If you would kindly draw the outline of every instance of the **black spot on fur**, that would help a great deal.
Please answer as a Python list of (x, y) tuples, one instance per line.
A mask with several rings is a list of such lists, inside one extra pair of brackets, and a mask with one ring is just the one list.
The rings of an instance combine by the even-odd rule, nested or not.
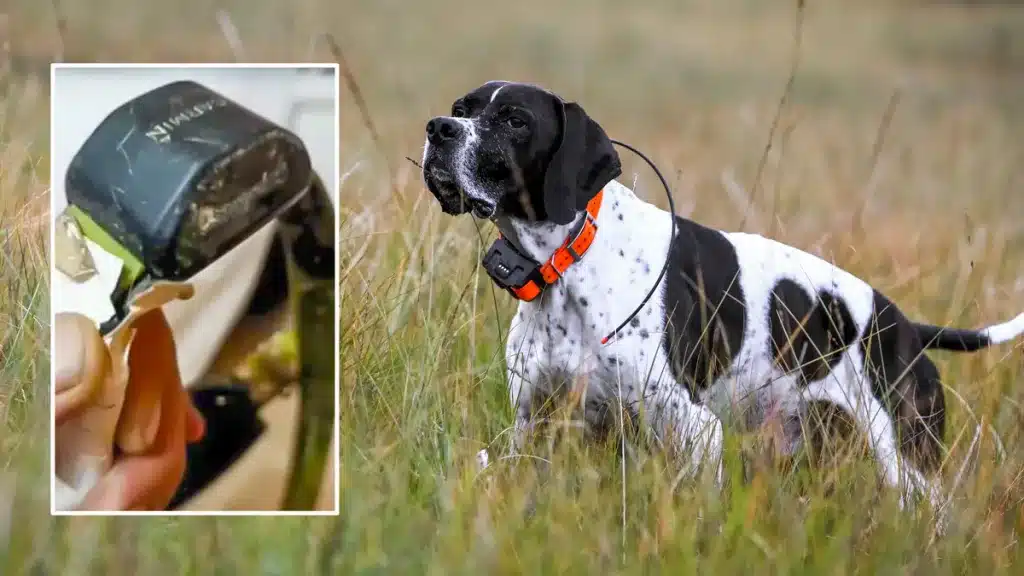
[(579, 300), (580, 304), (584, 307), (587, 307), (589, 304), (588, 300), (584, 297), (581, 297)]
[(634, 327), (634, 328), (639, 326), (640, 322), (638, 318), (634, 317), (630, 320), (630, 326)]
[(558, 330), (562, 333), (563, 336), (567, 336), (567, 329), (562, 324), (558, 324), (557, 326)]
[(909, 320), (885, 296), (875, 291), (872, 317), (860, 340), (864, 354), (864, 369), (871, 383), (872, 393), (886, 408), (895, 421), (901, 452), (924, 472), (934, 471), (942, 462), (942, 445), (945, 429), (945, 401), (938, 371), (932, 361), (923, 354), (923, 344)]
[(643, 339), (647, 339), (649, 336), (649, 331), (645, 329), (641, 329), (639, 333), (640, 337)]
[(621, 248), (619, 251), (619, 256), (621, 257), (625, 257), (624, 252)]
[(786, 279), (778, 282), (772, 292), (769, 308), (769, 318), (771, 339), (769, 351), (778, 367), (787, 372), (799, 372), (804, 385), (810, 382), (825, 378), (841, 359), (843, 351), (857, 340), (858, 331), (847, 306), (842, 300), (826, 292), (820, 292), (815, 302), (796, 282)]
[(677, 216), (678, 235), (672, 240), (668, 256), (669, 266), (665, 279), (665, 329), (663, 345), (669, 360), (669, 366), (676, 380), (684, 383), (695, 402), (699, 392), (705, 389), (730, 366), (741, 348), (747, 321), (743, 295), (739, 280), (739, 264), (732, 244), (719, 232)]
[(624, 219), (622, 214), (618, 214), (618, 220), (623, 221)]

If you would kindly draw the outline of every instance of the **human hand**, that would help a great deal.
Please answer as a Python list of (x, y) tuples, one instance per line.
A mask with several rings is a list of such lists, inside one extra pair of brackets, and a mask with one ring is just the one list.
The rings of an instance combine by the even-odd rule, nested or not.
[[(129, 376), (114, 442), (118, 449), (112, 466), (86, 495), (80, 509), (95, 510), (164, 510), (172, 499), (184, 475), (187, 444), (200, 440), (206, 431), (203, 418), (194, 407), (181, 383), (172, 332), (161, 310), (155, 309), (141, 316), (133, 326), (136, 331), (128, 356)], [(87, 443), (108, 440), (89, 437), (86, 413), (102, 401), (102, 388), (111, 373), (111, 361), (106, 344), (92, 321), (80, 314), (60, 313), (55, 317), (55, 392), (54, 396), (55, 450), (57, 459), (75, 457), (79, 448)]]

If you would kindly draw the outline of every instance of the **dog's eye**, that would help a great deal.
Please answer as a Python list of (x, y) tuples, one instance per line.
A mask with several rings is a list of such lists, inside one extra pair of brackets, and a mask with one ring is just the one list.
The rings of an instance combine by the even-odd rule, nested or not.
[(516, 116), (511, 116), (505, 121), (509, 126), (514, 129), (520, 129), (526, 126), (526, 122), (520, 118)]
[(453, 117), (461, 118), (466, 116), (466, 109), (461, 105), (453, 107), (452, 112)]

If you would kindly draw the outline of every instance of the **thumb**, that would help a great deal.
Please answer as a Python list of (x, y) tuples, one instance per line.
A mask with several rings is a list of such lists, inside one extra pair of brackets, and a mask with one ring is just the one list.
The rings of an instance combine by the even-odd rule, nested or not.
[(93, 401), (100, 389), (110, 368), (110, 361), (106, 345), (95, 324), (88, 318), (80, 314), (72, 313), (57, 313), (54, 320), (54, 352), (52, 358), (55, 376), (54, 387), (54, 411), (55, 423), (59, 425), (73, 416)]

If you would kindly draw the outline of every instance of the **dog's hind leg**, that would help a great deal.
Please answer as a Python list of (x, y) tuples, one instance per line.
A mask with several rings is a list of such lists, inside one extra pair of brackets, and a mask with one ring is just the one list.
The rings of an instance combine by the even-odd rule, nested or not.
[(884, 407), (861, 382), (846, 381), (843, 387), (834, 376), (813, 383), (805, 389), (803, 396), (805, 402), (821, 401), (830, 403), (843, 410), (852, 417), (858, 429), (866, 435), (872, 453), (881, 470), (882, 476), (887, 485), (898, 490), (900, 495), (899, 502), (901, 508), (906, 508), (916, 494), (925, 494), (937, 510), (942, 504), (941, 495), (937, 487), (909, 461), (901, 453), (898, 447), (897, 431), (893, 420)]

